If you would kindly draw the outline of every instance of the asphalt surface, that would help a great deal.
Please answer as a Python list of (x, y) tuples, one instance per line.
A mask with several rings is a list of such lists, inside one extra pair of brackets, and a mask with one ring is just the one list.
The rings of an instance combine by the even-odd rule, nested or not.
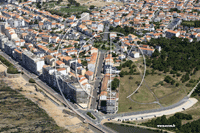
[[(104, 33), (103, 38), (104, 41), (107, 41), (108, 39), (108, 33)], [(105, 26), (105, 31), (103, 32), (108, 32), (109, 30), (109, 26)]]
[(97, 68), (98, 66), (97, 71), (96, 78), (93, 91), (93, 95), (94, 99), (93, 97), (91, 104), (90, 109), (97, 109), (97, 105), (98, 95), (97, 93), (99, 92), (97, 92), (100, 88), (101, 78), (102, 80), (101, 71), (103, 66), (104, 52), (100, 51), (99, 57), (100, 55), (99, 60), (100, 61), (96, 64), (98, 64)]

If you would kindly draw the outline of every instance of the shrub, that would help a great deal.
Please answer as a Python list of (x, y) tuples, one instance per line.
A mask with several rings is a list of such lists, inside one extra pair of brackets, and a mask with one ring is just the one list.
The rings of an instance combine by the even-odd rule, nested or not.
[(177, 73), (177, 75), (176, 73), (177, 77), (179, 77), (183, 74)]
[(30, 78), (29, 81), (29, 83), (36, 83), (34, 79)]
[(180, 86), (179, 85), (179, 83), (176, 83), (176, 87)]
[(116, 90), (116, 89), (119, 85), (119, 81), (120, 83), (119, 79), (115, 78), (114, 79), (111, 83), (111, 86), (112, 90)]
[(4, 64), (9, 67), (14, 65), (11, 64), (11, 63), (2, 56), (0, 54), (0, 61)]
[(133, 79), (132, 75), (131, 77), (130, 75), (129, 79)]
[(7, 73), (12, 74), (18, 74), (19, 73), (17, 68), (13, 67), (15, 66), (10, 66), (9, 68), (8, 66)]
[(174, 85), (175, 83), (175, 81), (173, 79), (171, 82), (171, 85)]
[(166, 76), (164, 80), (165, 82), (170, 83), (172, 80), (173, 79), (169, 76)]
[(187, 82), (186, 87), (191, 87), (192, 86), (189, 82), (188, 84)]
[(87, 112), (87, 115), (93, 119), (97, 119), (90, 113), (92, 112)]

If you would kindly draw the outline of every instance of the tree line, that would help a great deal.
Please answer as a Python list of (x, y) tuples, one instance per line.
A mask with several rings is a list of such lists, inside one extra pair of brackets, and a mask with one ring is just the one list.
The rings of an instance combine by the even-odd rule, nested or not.
[(126, 71), (123, 70), (119, 73), (120, 77), (124, 77), (126, 75), (137, 75), (140, 73), (135, 73), (136, 71), (137, 70), (132, 68), (136, 68), (136, 65), (133, 64), (133, 61), (129, 60), (121, 64), (120, 65), (120, 66), (115, 67), (120, 70), (123, 68), (128, 67), (129, 67), (130, 71), (128, 71), (130, 72)]
[(114, 27), (112, 26), (111, 25), (109, 31), (113, 31), (117, 32), (125, 34), (123, 35), (133, 34), (135, 30), (134, 29), (133, 27), (124, 26), (123, 28), (119, 26)]
[(157, 125), (175, 125), (174, 129), (173, 127), (162, 127), (163, 129), (172, 130), (178, 132), (188, 133), (192, 132), (196, 133), (200, 132), (200, 119), (192, 122), (190, 123), (189, 121), (187, 124), (183, 124), (182, 126), (181, 121), (184, 120), (192, 120), (192, 115), (188, 114), (181, 113), (177, 113), (167, 119), (165, 115), (164, 115), (161, 117), (155, 118), (157, 119), (152, 119), (151, 121), (144, 123), (142, 123), (143, 125), (153, 127), (157, 127)]
[(195, 42), (190, 43), (188, 39), (184, 39), (175, 37), (173, 37), (170, 39), (164, 38), (162, 37), (158, 39), (151, 39), (150, 42), (147, 42), (147, 45), (154, 46), (161, 46), (162, 48), (161, 52), (159, 53), (156, 49), (152, 55), (152, 58), (148, 57), (146, 59), (146, 65), (149, 66), (155, 70), (163, 71), (164, 73), (173, 71), (173, 73), (179, 75), (180, 77), (180, 73), (177, 71), (186, 72), (186, 74), (182, 76), (181, 80), (183, 81), (181, 82), (185, 82), (189, 80), (189, 75), (192, 75), (196, 73), (196, 71), (200, 70), (200, 56), (199, 52), (200, 48), (200, 42), (193, 41)]
[(194, 28), (200, 27), (200, 21), (198, 20), (194, 20), (196, 21), (183, 21), (181, 24), (181, 25), (191, 27), (196, 27)]

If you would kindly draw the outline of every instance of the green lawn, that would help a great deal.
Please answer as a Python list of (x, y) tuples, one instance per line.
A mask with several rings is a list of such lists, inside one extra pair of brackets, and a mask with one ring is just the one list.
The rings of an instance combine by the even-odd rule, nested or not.
[(181, 23), (181, 25), (194, 26), (195, 25), (194, 21), (185, 21)]
[[(131, 75), (132, 78), (133, 76), (133, 79), (129, 79), (130, 76), (128, 75), (127, 75), (120, 79), (119, 100), (119, 108), (118, 113), (125, 112), (129, 112), (145, 110), (157, 108), (159, 108), (160, 107), (156, 104), (139, 104), (134, 102), (127, 98), (128, 94), (129, 95), (136, 90), (138, 86), (137, 87), (136, 81), (141, 82), (142, 79), (140, 75)], [(144, 85), (139, 89), (138, 93), (137, 93), (130, 97), (134, 100), (140, 102), (142, 102), (146, 103), (155, 101), (155, 98), (153, 96), (145, 86)], [(123, 70), (127, 70), (128, 72), (128, 68), (124, 68)]]
[(185, 92), (183, 90), (179, 90), (181, 91), (178, 91), (170, 95), (168, 95), (165, 97), (161, 99), (159, 99), (159, 101), (162, 105), (166, 107), (176, 103), (178, 102), (186, 96)]
[[(147, 69), (151, 73), (145, 76), (145, 81), (140, 88), (137, 93), (133, 94), (130, 98), (135, 101), (137, 102), (134, 102), (126, 98), (137, 89), (139, 83), (141, 82), (142, 78), (140, 75), (125, 75), (126, 76), (120, 78), (119, 100), (119, 113), (122, 112), (127, 112), (143, 110), (151, 109), (160, 107), (156, 104), (146, 104), (146, 106), (143, 105), (145, 104), (138, 104), (141, 103), (150, 103), (156, 101), (156, 99), (152, 93), (153, 92), (159, 100), (162, 105), (164, 106), (168, 106), (174, 104), (184, 98), (193, 87), (187, 87), (184, 85), (190, 81), (183, 83), (180, 80), (181, 76), (177, 78), (176, 74), (170, 74), (168, 71), (166, 74), (156, 70), (154, 74), (152, 76), (151, 72), (152, 68), (147, 67)], [(164, 79), (166, 75), (170, 76), (174, 81), (175, 79), (175, 84), (173, 85), (170, 83), (165, 83)], [(196, 74), (192, 76), (192, 79), (197, 79), (199, 78), (199, 74), (200, 72), (197, 72)], [(129, 68), (127, 66), (126, 68), (122, 68), (123, 71), (125, 71), (129, 72)], [(137, 64), (141, 63), (141, 59), (140, 61), (135, 63)], [(174, 85), (179, 82), (179, 86)], [(130, 76), (134, 78), (133, 79), (129, 79)], [(144, 68), (139, 68), (143, 71)], [(185, 73), (178, 72), (184, 75)], [(197, 83), (196, 82), (192, 84), (192, 85)], [(137, 85), (136, 81), (138, 81)], [(138, 69), (137, 72), (139, 72)], [(138, 102), (140, 103), (135, 103)]]
[(72, 6), (69, 8), (61, 8), (60, 11), (66, 13), (77, 12), (81, 12), (85, 10), (87, 10), (87, 8), (88, 7), (84, 6), (75, 7), (77, 6)]

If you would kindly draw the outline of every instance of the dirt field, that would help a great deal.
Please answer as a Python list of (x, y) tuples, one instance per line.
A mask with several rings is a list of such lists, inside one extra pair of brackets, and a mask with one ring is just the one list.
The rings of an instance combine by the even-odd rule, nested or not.
[[(10, 78), (5, 77), (4, 79), (3, 77), (4, 82), (8, 84), (17, 90), (20, 90), (20, 93), (35, 103), (37, 103), (38, 106), (43, 109), (47, 112), (49, 116), (53, 118), (58, 126), (63, 127), (71, 132), (92, 132), (90, 129), (87, 129), (87, 125), (86, 125), (76, 117), (66, 114), (63, 113), (63, 109), (69, 110), (68, 109), (62, 106), (58, 106), (51, 101), (48, 97), (44, 96), (41, 92), (37, 91), (36, 90), (34, 86), (28, 86), (26, 85), (27, 81), (21, 77), (19, 78)], [(0, 72), (3, 72), (5, 69), (1, 64), (0, 67)], [(52, 97), (50, 98), (54, 100), (54, 101), (61, 105), (61, 104)], [(39, 88), (39, 89), (43, 90), (40, 88)], [(48, 93), (47, 95), (49, 96)]]
[(119, 6), (124, 4), (122, 3), (124, 2), (104, 2), (104, 0), (78, 0), (76, 1), (82, 5), (84, 5), (90, 7), (88, 6), (93, 5), (97, 7), (102, 7), (106, 5), (115, 4)]

